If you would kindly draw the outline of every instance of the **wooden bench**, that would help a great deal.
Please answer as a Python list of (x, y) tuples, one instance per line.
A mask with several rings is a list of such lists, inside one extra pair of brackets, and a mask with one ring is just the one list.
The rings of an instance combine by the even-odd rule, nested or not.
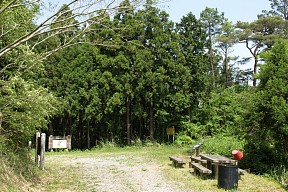
[(186, 164), (186, 162), (185, 161), (178, 157), (176, 157), (170, 156), (169, 158), (173, 163), (175, 167), (184, 167), (182, 166)]
[(196, 173), (199, 172), (201, 176), (202, 175), (208, 175), (212, 174), (212, 171), (209, 169), (198, 163), (191, 163), (191, 164), (194, 169), (195, 174)]
[(202, 165), (206, 165), (207, 164), (207, 160), (203, 159), (200, 158), (202, 157), (192, 156), (191, 159), (192, 162), (201, 163)]

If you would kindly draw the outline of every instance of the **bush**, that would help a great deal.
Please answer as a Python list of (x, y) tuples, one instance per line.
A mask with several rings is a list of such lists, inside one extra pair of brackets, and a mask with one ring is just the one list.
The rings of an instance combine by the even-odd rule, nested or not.
[(180, 133), (181, 136), (184, 135), (188, 136), (193, 139), (199, 139), (203, 137), (206, 133), (206, 131), (205, 126), (201, 125), (202, 124), (198, 124), (187, 122), (181, 122), (181, 129), (182, 131)]
[(175, 144), (181, 146), (186, 145), (190, 145), (194, 143), (195, 141), (190, 137), (186, 135), (181, 135), (177, 136), (177, 137), (175, 141)]
[(227, 136), (217, 135), (212, 137), (206, 138), (204, 141), (204, 145), (200, 149), (206, 153), (213, 154), (217, 154), (222, 155), (228, 157), (232, 157), (232, 152), (235, 148), (236, 149), (243, 151), (244, 145), (244, 141), (240, 140), (233, 136)]
[(258, 141), (258, 142), (249, 141), (244, 147), (245, 154), (243, 158), (239, 163), (242, 167), (249, 169), (254, 173), (261, 173), (259, 174), (269, 173), (269, 171), (274, 164), (278, 162), (278, 161), (277, 155), (275, 150), (270, 144), (263, 142)]
[(32, 160), (29, 151), (24, 149), (12, 149), (10, 145), (10, 147), (5, 146), (5, 144), (0, 142), (0, 183), (1, 183), (0, 187), (0, 191), (27, 191), (30, 189), (24, 189), (32, 183), (39, 183), (39, 175), (38, 168)]
[(277, 181), (286, 189), (288, 189), (288, 171), (286, 167), (284, 166), (286, 165), (276, 165), (278, 166), (273, 166), (271, 170), (270, 171), (270, 175), (273, 179)]

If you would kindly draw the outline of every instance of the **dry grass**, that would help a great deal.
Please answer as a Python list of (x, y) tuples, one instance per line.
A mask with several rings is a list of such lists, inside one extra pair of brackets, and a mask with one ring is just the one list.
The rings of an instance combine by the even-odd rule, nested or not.
[[(60, 152), (52, 153), (46, 153), (52, 160), (54, 155), (67, 156), (70, 158), (107, 157), (124, 155), (127, 156), (138, 156), (142, 158), (147, 158), (147, 161), (153, 161), (158, 164), (168, 182), (176, 183), (184, 191), (205, 191), (209, 192), (218, 191), (225, 191), (222, 189), (218, 189), (216, 179), (204, 179), (194, 175), (192, 169), (188, 167), (189, 158), (188, 157), (188, 149), (165, 146), (160, 146), (156, 147), (147, 147), (127, 148), (121, 149), (117, 148), (105, 150), (99, 150), (80, 152), (58, 153)], [(46, 165), (45, 177), (43, 178), (45, 181), (42, 190), (49, 191), (84, 191), (84, 181), (81, 181), (77, 167), (61, 167), (57, 166), (57, 162), (49, 161)], [(280, 192), (285, 191), (278, 183), (268, 178), (251, 174), (244, 174), (239, 181), (238, 191), (268, 192)], [(187, 164), (184, 168), (177, 168), (173, 167), (168, 157), (172, 155), (180, 156), (186, 160)]]
[(55, 161), (51, 160), (53, 161), (46, 161), (45, 167), (45, 171), (42, 172), (42, 183), (41, 190), (43, 191), (50, 192), (59, 191), (64, 192), (68, 192), (85, 191), (80, 176), (79, 178), (79, 173), (77, 167), (69, 167), (63, 166)]
[(41, 191), (37, 189), (34, 184), (26, 180), (22, 175), (15, 171), (15, 168), (13, 168), (7, 165), (7, 162), (2, 158), (0, 158), (1, 162), (0, 167), (0, 183), (1, 183), (0, 187), (0, 191), (3, 192), (9, 192), (30, 191), (34, 192)]

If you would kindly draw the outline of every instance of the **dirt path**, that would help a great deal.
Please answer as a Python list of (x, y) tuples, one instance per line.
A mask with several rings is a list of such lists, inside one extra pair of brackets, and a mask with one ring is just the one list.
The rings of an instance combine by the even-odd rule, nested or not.
[[(148, 162), (144, 158), (138, 157), (134, 157), (123, 155), (121, 156), (110, 157), (76, 158), (64, 158), (60, 156), (56, 156), (48, 157), (47, 161), (52, 161), (48, 158), (53, 158), (53, 160), (58, 162), (65, 166), (71, 166), (75, 167), (76, 171), (80, 174), (86, 186), (86, 191), (109, 192), (122, 192), (120, 191), (130, 192), (183, 192), (176, 183), (171, 182), (164, 178), (163, 173), (163, 168), (153, 162)], [(56, 160), (55, 158), (62, 158)]]

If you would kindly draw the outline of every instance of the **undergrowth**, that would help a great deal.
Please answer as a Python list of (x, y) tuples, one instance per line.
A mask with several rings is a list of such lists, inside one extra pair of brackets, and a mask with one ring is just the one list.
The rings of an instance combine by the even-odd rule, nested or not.
[(38, 170), (34, 163), (33, 163), (29, 152), (25, 149), (12, 149), (12, 146), (8, 147), (1, 143), (0, 144), (0, 184), (1, 182), (0, 189), (1, 192), (25, 191), (29, 191), (30, 189), (35, 187), (34, 184), (39, 183)]

